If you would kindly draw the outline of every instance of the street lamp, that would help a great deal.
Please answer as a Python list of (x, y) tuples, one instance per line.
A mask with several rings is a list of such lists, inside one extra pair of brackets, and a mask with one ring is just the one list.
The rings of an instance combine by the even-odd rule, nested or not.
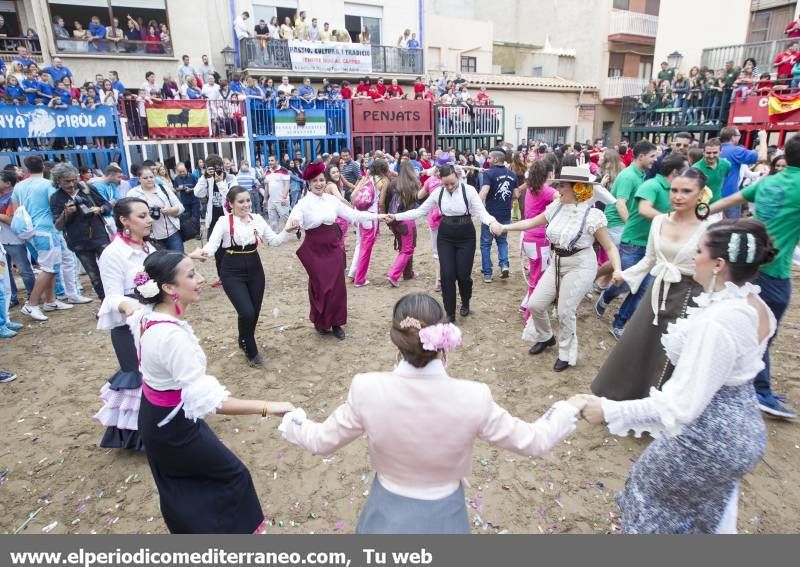
[(668, 61), (670, 68), (674, 69), (678, 69), (682, 62), (684, 56), (680, 53), (676, 51), (667, 56)]
[(227, 45), (226, 45), (221, 52), (224, 62), (226, 70), (226, 75), (229, 81), (233, 71), (235, 67), (235, 62), (236, 50)]

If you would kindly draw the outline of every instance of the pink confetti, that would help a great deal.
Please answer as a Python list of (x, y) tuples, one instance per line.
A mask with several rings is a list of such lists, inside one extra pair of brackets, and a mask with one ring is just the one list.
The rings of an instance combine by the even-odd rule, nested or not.
[(334, 526), (334, 530), (337, 531), (342, 531), (345, 527), (345, 525), (343, 521), (337, 521)]

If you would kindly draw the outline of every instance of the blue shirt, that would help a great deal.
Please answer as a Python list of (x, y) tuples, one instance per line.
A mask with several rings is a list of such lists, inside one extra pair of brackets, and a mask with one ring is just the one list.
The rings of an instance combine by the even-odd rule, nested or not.
[(19, 96), (24, 94), (22, 88), (18, 85), (16, 86), (5, 86), (5, 92), (11, 96), (15, 101), (19, 98)]
[(302, 85), (298, 90), (298, 96), (302, 98), (307, 98), (310, 96), (315, 96), (314, 88), (308, 85)]
[(409, 39), (407, 43), (407, 47), (411, 49), (418, 49), (421, 47), (420, 46), (419, 42), (415, 39)]
[(112, 83), (112, 89), (120, 93), (124, 93), (125, 91), (125, 87), (123, 83), (120, 83), (122, 82), (118, 80), (113, 82)]
[(740, 176), (741, 165), (751, 165), (757, 163), (758, 159), (758, 152), (730, 143), (724, 143), (721, 148), (720, 157), (728, 160), (731, 164), (731, 169), (722, 186), (722, 197), (724, 198), (734, 194), (738, 191)]
[(94, 37), (105, 38), (106, 34), (106, 28), (101, 24), (96, 25), (90, 22), (88, 28), (90, 34)]
[(256, 98), (261, 99), (263, 95), (263, 93), (259, 88), (247, 87), (244, 92), (244, 94), (248, 97), (252, 97)]
[(51, 194), (55, 192), (55, 189), (50, 181), (46, 179), (36, 177), (24, 180), (18, 183), (15, 187), (13, 191), (12, 197), (20, 206), (24, 206), (31, 218), (33, 226), (36, 231), (56, 233), (57, 232), (55, 228), (50, 207), (49, 198)]
[(21, 63), (24, 69), (27, 69), (31, 64), (35, 63), (33, 59), (29, 58), (24, 58), (19, 56), (15, 56), (12, 60), (13, 61)]
[(53, 96), (60, 99), (62, 103), (69, 105), (72, 99), (71, 94), (69, 91), (61, 89), (53, 89)]
[(237, 81), (233, 81), (229, 83), (229, 91), (232, 92), (242, 93), (242, 95), (245, 91), (243, 86), (241, 82)]
[[(93, 181), (89, 184), (95, 188), (100, 195), (109, 202), (117, 200), (117, 193), (118, 185), (99, 180), (97, 181)], [(113, 216), (110, 210), (109, 213), (103, 216), (109, 217)]]
[(47, 98), (52, 98), (53, 93), (54, 91), (54, 87), (48, 83), (38, 82), (38, 90)]
[(72, 78), (73, 76), (72, 72), (66, 67), (62, 66), (60, 69), (53, 66), (44, 69), (44, 73), (45, 72), (50, 75), (54, 84), (62, 80), (66, 77)]
[(484, 176), (483, 185), (489, 185), (489, 191), (486, 197), (485, 208), (489, 213), (497, 218), (499, 222), (505, 222), (510, 219), (511, 212), (513, 204), (513, 197), (515, 189), (519, 186), (517, 175), (512, 171), (504, 166), (495, 165), (484, 172)]
[[(30, 89), (39, 89), (39, 82), (36, 80), (28, 80), (26, 77), (20, 84), (23, 90)], [(25, 93), (25, 95), (29, 104), (34, 104), (35, 99), (39, 97), (38, 93)]]

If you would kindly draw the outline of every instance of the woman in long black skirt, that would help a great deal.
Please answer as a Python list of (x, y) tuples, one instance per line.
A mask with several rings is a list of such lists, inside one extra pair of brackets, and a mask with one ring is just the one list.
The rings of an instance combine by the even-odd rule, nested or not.
[(136, 291), (141, 303), (151, 306), (136, 312), (128, 321), (135, 338), (143, 377), (142, 398), (138, 421), (139, 430), (158, 491), (163, 518), (171, 533), (255, 533), (261, 530), (264, 516), (248, 469), (217, 437), (204, 421), (205, 416), (215, 413), (230, 415), (281, 415), (292, 409), (291, 403), (236, 399), (212, 376), (206, 374), (206, 357), (191, 327), (183, 318), (189, 306), (199, 301), (203, 278), (196, 270), (193, 260), (178, 251), (158, 251), (148, 257), (144, 265), (145, 271), (136, 276)]
[(238, 314), (238, 342), (240, 347), (246, 354), (249, 364), (254, 367), (263, 365), (263, 359), (259, 353), (255, 336), (255, 331), (261, 309), (265, 288), (265, 274), (257, 249), (259, 242), (263, 241), (267, 245), (278, 246), (286, 242), (289, 232), (296, 232), (296, 227), (287, 226), (286, 230), (278, 234), (274, 233), (262, 216), (251, 214), (251, 202), (249, 190), (237, 186), (228, 189), (227, 200), (232, 212), (216, 224), (205, 246), (190, 254), (191, 258), (202, 261), (221, 250), (223, 254), (219, 274), (225, 291)]

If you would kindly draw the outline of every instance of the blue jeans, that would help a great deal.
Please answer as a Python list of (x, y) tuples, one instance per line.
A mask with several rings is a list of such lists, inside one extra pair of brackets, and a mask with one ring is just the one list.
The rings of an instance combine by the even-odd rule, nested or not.
[[(791, 293), (791, 280), (775, 278), (760, 272), (755, 284), (761, 287), (760, 297), (767, 305), (773, 313), (778, 325), (790, 303)], [(764, 396), (772, 395), (770, 383), (770, 359), (768, 346), (763, 358), (765, 368), (756, 375), (754, 386), (757, 393)], [(777, 331), (770, 341), (770, 345), (777, 335)]]
[(482, 273), (487, 277), (491, 277), (493, 270), (491, 256), (491, 248), (493, 239), (497, 244), (499, 265), (501, 270), (509, 267), (507, 235), (505, 233), (500, 236), (494, 236), (487, 225), (483, 224), (481, 226), (480, 247), (481, 251)]
[(170, 236), (164, 239), (160, 239), (156, 241), (162, 248), (166, 250), (173, 251), (184, 252), (184, 245), (179, 231), (174, 233)]
[(10, 301), (10, 295), (9, 290), (6, 289), (6, 278), (12, 281), (11, 274), (11, 266), (7, 263), (4, 267), (0, 267), (0, 270), (4, 270), (3, 274), (0, 277), (0, 329), (4, 328), (8, 319), (8, 309)]
[[(3, 247), (5, 247), (7, 254), (8, 268), (11, 269), (11, 264), (15, 264), (19, 269), (22, 276), (27, 294), (29, 299), (36, 279), (28, 256), (27, 247), (23, 244), (8, 244)], [(17, 293), (17, 289), (14, 277), (10, 277), (11, 299), (12, 304), (18, 300)]]
[[(612, 285), (603, 292), (602, 297), (603, 301), (607, 304), (611, 303), (615, 298), (627, 291), (628, 295), (615, 316), (613, 322), (613, 327), (617, 329), (623, 329), (628, 320), (632, 317), (634, 313), (651, 282), (652, 277), (648, 274), (642, 282), (636, 294), (630, 292), (629, 286), (624, 282), (622, 286)], [(646, 247), (622, 243), (618, 246), (621, 259), (621, 267), (624, 270), (636, 264), (645, 257)]]

